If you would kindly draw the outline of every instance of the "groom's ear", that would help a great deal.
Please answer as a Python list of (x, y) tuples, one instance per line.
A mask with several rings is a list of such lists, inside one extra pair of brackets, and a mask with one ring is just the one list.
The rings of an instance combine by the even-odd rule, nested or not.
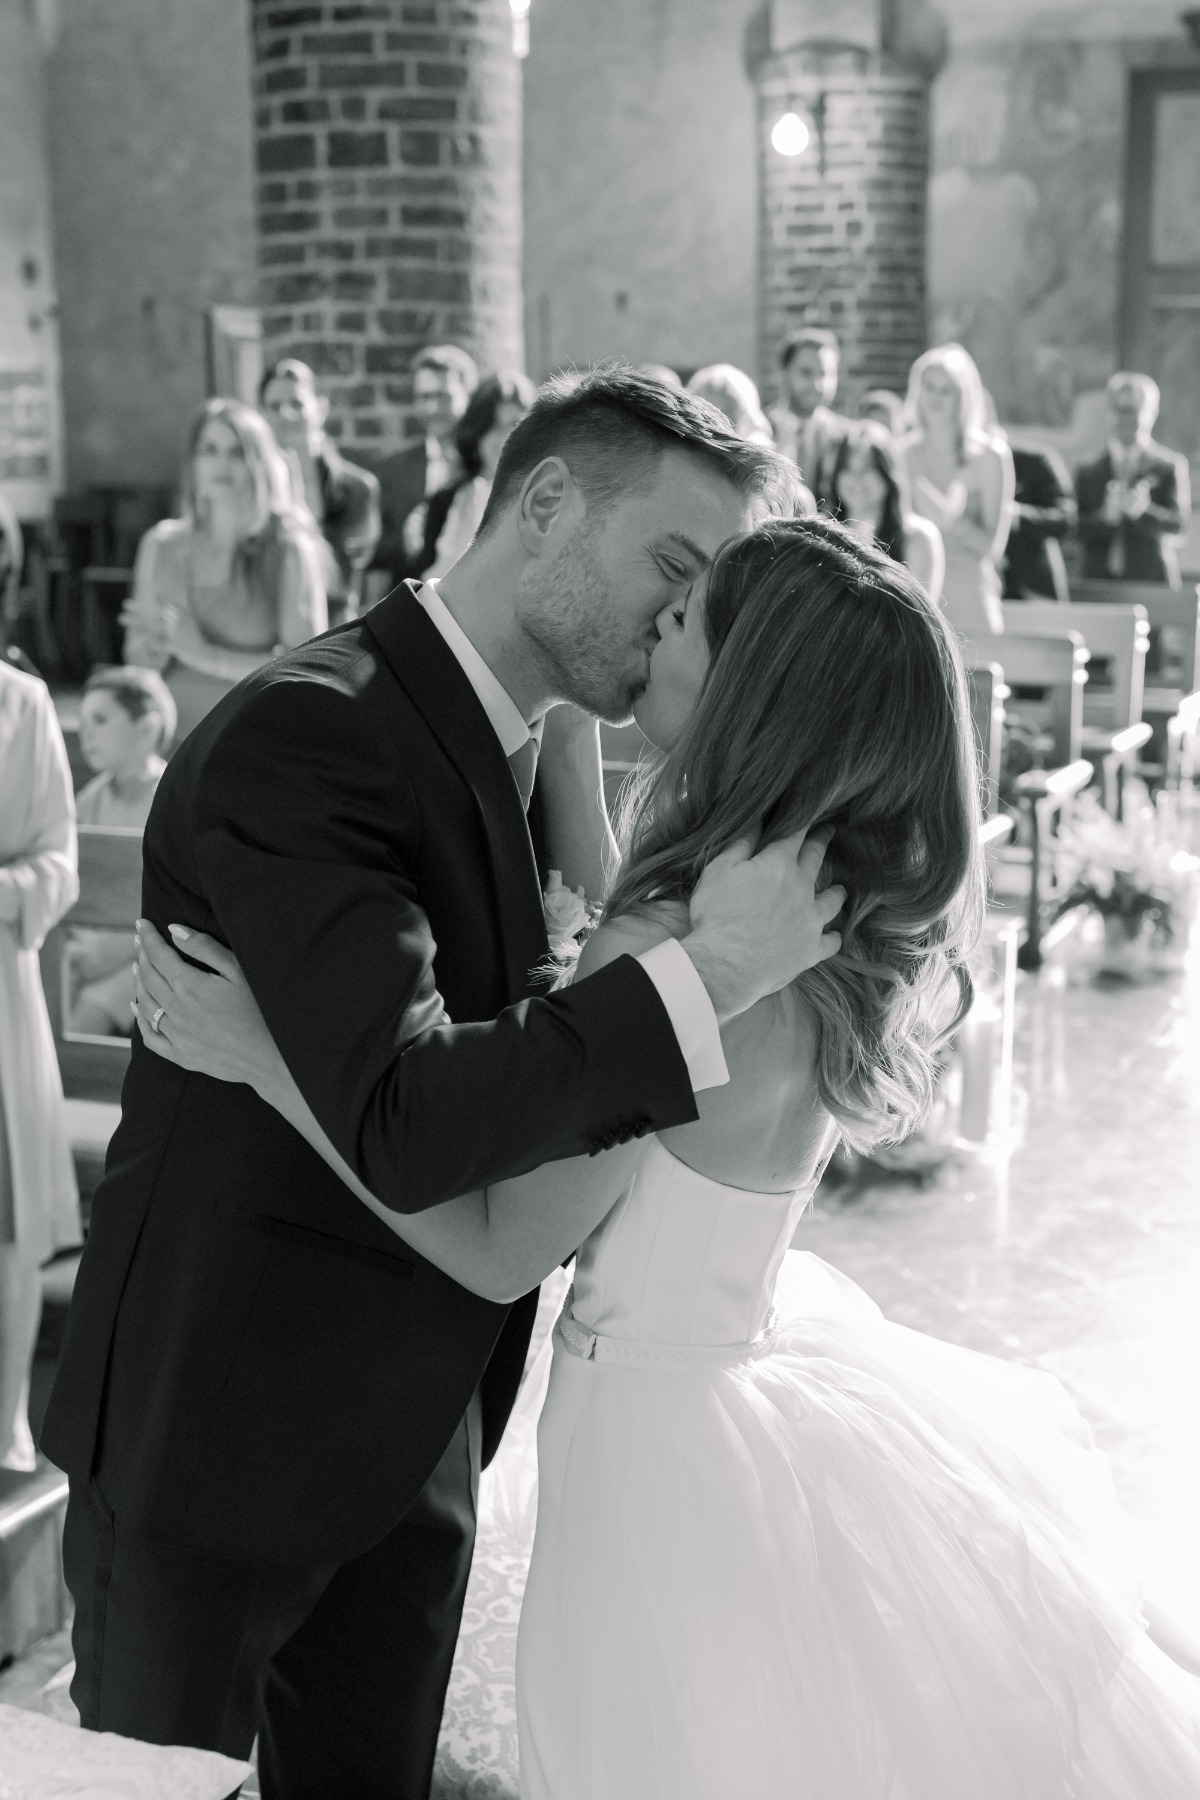
[(522, 488), (518, 509), (517, 528), (523, 547), (530, 556), (541, 557), (562, 535), (562, 530), (581, 501), (578, 490), (564, 461), (557, 456), (546, 458), (531, 471)]

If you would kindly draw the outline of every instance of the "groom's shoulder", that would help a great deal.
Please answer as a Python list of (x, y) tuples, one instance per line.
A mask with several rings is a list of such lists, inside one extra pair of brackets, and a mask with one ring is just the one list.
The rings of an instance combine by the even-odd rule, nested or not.
[(348, 759), (381, 773), (397, 756), (405, 698), (369, 632), (350, 626), (297, 648), (245, 679), (206, 716), (168, 764), (166, 784), (196, 791), (227, 775), (277, 768), (279, 779), (287, 781), (289, 767), (315, 774), (320, 765)]

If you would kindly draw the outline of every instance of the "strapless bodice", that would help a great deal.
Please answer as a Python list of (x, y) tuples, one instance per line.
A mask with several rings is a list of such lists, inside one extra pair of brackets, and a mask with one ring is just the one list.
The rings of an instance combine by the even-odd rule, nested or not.
[(577, 1324), (598, 1336), (660, 1345), (711, 1346), (744, 1344), (756, 1338), (767, 1324), (777, 1273), (813, 1186), (791, 1193), (761, 1193), (732, 1187), (695, 1172), (653, 1138), (630, 1184), (621, 1199), (577, 1253), (571, 1313)]

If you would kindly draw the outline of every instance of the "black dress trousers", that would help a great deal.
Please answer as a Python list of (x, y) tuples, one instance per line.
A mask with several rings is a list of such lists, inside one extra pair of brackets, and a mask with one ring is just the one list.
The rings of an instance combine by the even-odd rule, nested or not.
[(481, 1448), (480, 1404), (476, 1395), (438, 1466), (406, 1516), (374, 1549), (340, 1565), (259, 1565), (209, 1556), (141, 1536), (120, 1526), (96, 1484), (72, 1484), (63, 1545), (67, 1581), (77, 1601), (73, 1633), (78, 1672), (71, 1690), (84, 1726), (163, 1744), (195, 1744), (245, 1759), (257, 1734), (262, 1800), (428, 1800), (439, 1730), (473, 1550)]

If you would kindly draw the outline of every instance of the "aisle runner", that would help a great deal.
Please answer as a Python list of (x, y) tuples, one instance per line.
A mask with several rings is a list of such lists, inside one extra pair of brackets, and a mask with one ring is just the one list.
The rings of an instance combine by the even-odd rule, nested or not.
[(478, 1542), (448, 1695), (430, 1800), (515, 1800), (519, 1790), (514, 1675), (517, 1626), (526, 1573), (524, 1560), (482, 1541)]
[[(515, 1698), (515, 1659), (517, 1628), (527, 1569), (525, 1552), (513, 1548), (513, 1510), (530, 1504), (530, 1493), (519, 1478), (507, 1488), (504, 1506), (492, 1490), (494, 1502), (501, 1507), (502, 1523), (492, 1522), (487, 1505), (482, 1508), (479, 1533), (444, 1717), (430, 1800), (518, 1800), (518, 1761)], [(533, 1439), (550, 1348), (539, 1362), (539, 1354), (561, 1309), (569, 1281), (567, 1272), (558, 1271), (543, 1284), (526, 1367), (526, 1379), (505, 1439), (505, 1449), (521, 1464), (533, 1455)]]

